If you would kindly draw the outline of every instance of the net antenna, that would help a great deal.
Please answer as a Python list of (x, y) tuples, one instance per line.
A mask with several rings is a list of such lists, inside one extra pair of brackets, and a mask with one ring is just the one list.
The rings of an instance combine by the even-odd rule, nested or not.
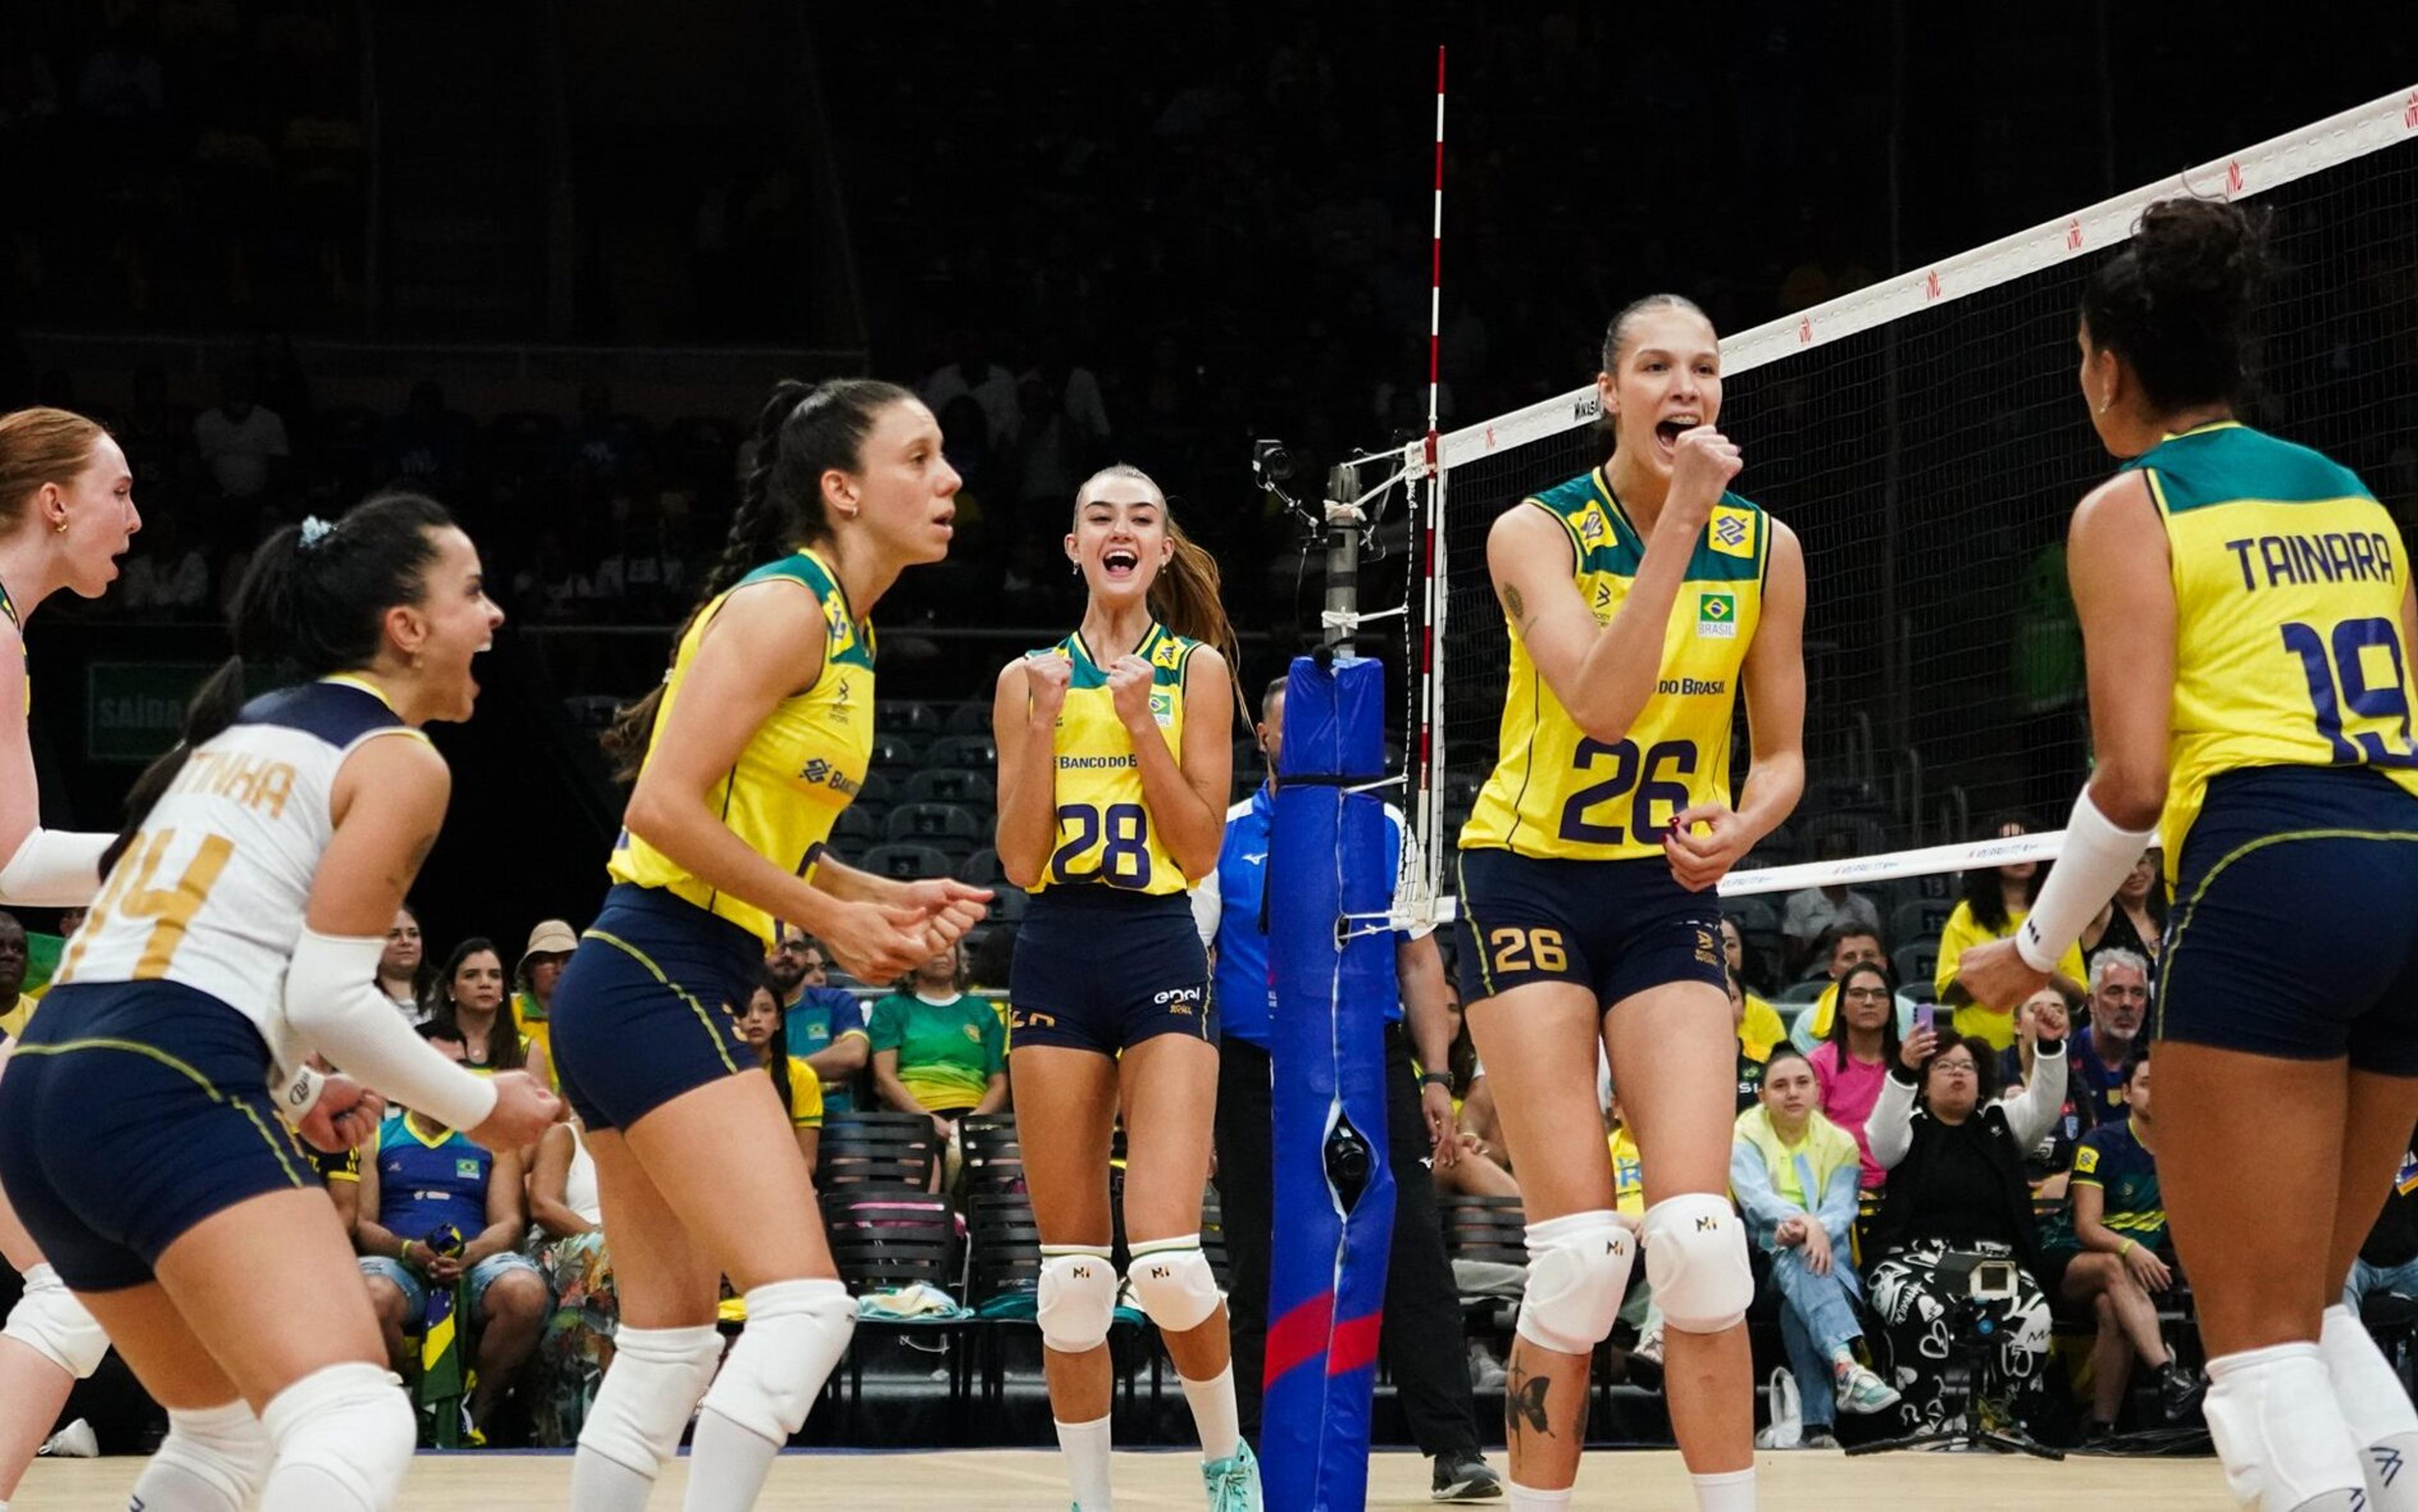
[[(1910, 884), (1894, 893), (1902, 909), (1946, 894), (1910, 885), (1947, 870), (2054, 856), (2061, 835), (2036, 832), (2012, 856), (1971, 822), (2001, 806), (2060, 818), (2089, 760), (2080, 713), (2078, 634), (2055, 622), (2064, 573), (2050, 555), (2075, 501), (2114, 467), (2087, 425), (2072, 377), (2074, 311), (2094, 260), (2126, 243), (2150, 203), (2177, 196), (2254, 198), (2277, 207), (2279, 275), (2256, 365), (2264, 395), (2247, 418), (2350, 466), (2406, 524), (2418, 510), (2418, 472), (2406, 440), (2418, 418), (2418, 374), (2387, 357), (2397, 333), (2418, 328), (2418, 291), (2375, 269), (2404, 265), (2418, 237), (2418, 90), (2405, 88), (2213, 160), (1724, 339), (1722, 425), (1747, 448), (1743, 492), (1800, 528), (1812, 590), (1806, 632), (1808, 790), (1798, 814), (1722, 884), (1727, 897), (1832, 883)], [(1448, 916), (1444, 863), (1467, 809), (1493, 763), (1508, 642), (1485, 569), (1484, 539), (1496, 514), (1596, 464), (1600, 399), (1591, 385), (1397, 447), (1401, 468), (1425, 503), (1407, 602), (1417, 617), (1417, 678), (1404, 762), (1419, 876), (1414, 902)], [(1905, 498), (1886, 528), (1882, 505), (1893, 479)], [(1604, 815), (1629, 823), (1627, 794)]]

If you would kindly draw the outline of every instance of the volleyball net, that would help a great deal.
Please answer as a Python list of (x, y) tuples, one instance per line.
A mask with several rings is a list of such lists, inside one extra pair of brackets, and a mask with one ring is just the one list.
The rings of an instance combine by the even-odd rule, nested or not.
[[(2273, 207), (2279, 272), (2262, 314), (2246, 420), (2321, 450), (2358, 471), (2408, 529), (2418, 500), (2418, 88), (2365, 105), (1724, 340), (1722, 427), (1744, 451), (1737, 489), (1796, 529), (1807, 557), (1808, 790), (1795, 816), (1722, 885), (1725, 897), (1777, 893), (1827, 883), (1902, 883), (1907, 894), (1939, 898), (1946, 873), (2056, 856), (2064, 812), (2089, 768), (2081, 643), (2066, 586), (2063, 540), (2072, 507), (2114, 466), (2092, 433), (2076, 381), (2075, 317), (2084, 281), (2154, 200), (2180, 195), (2257, 200)], [(1593, 384), (1487, 420), (1404, 449), (1393, 461), (1423, 511), (1405, 619), (1405, 662), (1416, 676), (1403, 739), (1403, 799), (1416, 844), (1406, 848), (1399, 914), (1448, 917), (1449, 851), (1495, 756), (1508, 642), (1485, 566), (1485, 537), (1498, 513), (1599, 464), (1610, 451)], [(1740, 701), (1733, 771), (1747, 771), (1747, 718)], [(1998, 817), (2018, 817), (2039, 832), (1996, 840)]]

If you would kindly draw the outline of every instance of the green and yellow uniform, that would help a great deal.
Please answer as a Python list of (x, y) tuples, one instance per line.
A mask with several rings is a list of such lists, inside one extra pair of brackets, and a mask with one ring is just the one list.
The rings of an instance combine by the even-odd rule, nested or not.
[(884, 998), (875, 1004), (870, 1028), (870, 1045), (875, 1054), (887, 1050), (897, 1052), (896, 1077), (906, 1091), (925, 1108), (935, 1111), (974, 1107), (987, 1093), (991, 1077), (1005, 1071), (1005, 1029), (987, 1000), (963, 992), (947, 1003), (934, 1004), (907, 992)]
[[(1035, 890), (1098, 883), (1148, 895), (1188, 893), (1191, 884), (1163, 843), (1147, 809), (1134, 741), (1115, 710), (1107, 673), (1078, 631), (1035, 656), (1064, 658), (1073, 672), (1056, 726), (1054, 742), (1057, 844)], [(1180, 759), (1183, 747), (1186, 668), (1200, 644), (1153, 622), (1134, 653), (1153, 667), (1150, 712), (1171, 754)]]

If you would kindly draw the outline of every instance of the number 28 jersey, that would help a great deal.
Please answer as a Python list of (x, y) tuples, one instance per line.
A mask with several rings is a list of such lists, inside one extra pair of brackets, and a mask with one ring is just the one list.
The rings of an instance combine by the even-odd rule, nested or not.
[[(1511, 625), (1508, 681), (1500, 731), (1498, 760), (1461, 833), (1462, 849), (1494, 848), (1542, 859), (1616, 860), (1661, 856), (1661, 837), (1675, 814), (1695, 802), (1730, 800), (1729, 761), (1740, 668), (1758, 624), (1772, 523), (1759, 506), (1724, 492), (1694, 549), (1666, 625), (1657, 686), (1621, 741), (1608, 743), (1586, 736), (1539, 674), (1516, 625)], [(1575, 558), (1574, 582), (1599, 626), (1608, 624), (1632, 588), (1645, 546), (1599, 469), (1523, 501), (1552, 515), (1567, 533)]]
[[(1100, 884), (1145, 894), (1188, 893), (1191, 884), (1163, 843), (1147, 808), (1134, 741), (1116, 713), (1106, 667), (1098, 664), (1079, 631), (1033, 656), (1067, 658), (1072, 678), (1054, 730), (1057, 842), (1034, 893), (1069, 885)], [(1150, 665), (1155, 675), (1149, 696), (1155, 725), (1172, 755), (1182, 757), (1185, 713), (1185, 672), (1199, 643), (1154, 622), (1134, 653)]]
[(298, 940), (316, 870), (332, 836), (331, 793), (338, 771), (351, 753), (375, 738), (426, 738), (401, 720), (372, 682), (337, 676), (268, 694), (248, 703), (229, 728), (196, 747), (110, 872), (84, 922), (69, 944), (53, 985), (168, 980), (205, 992), (252, 1018), (280, 1065), (292, 1066), (299, 1051), (286, 1041), (281, 1006), (287, 964)]
[(2418, 742), (2413, 742), (2411, 675), (2399, 616), (2410, 579), (2405, 546), (2391, 517), (2353, 473), (2320, 454), (2228, 420), (2168, 437), (2126, 466), (2145, 476), (2167, 536), (2177, 609), (2177, 664), (2169, 741), (2169, 792), (2160, 829), (2170, 883), (2212, 777), (2232, 769), (2271, 766), (2367, 766), (2418, 796)]

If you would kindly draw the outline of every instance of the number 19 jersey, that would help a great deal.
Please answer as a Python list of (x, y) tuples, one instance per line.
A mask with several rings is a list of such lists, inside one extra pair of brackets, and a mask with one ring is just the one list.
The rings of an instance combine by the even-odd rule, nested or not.
[(2169, 793), (2161, 826), (2168, 880), (2177, 878), (2186, 839), (2205, 802), (2210, 779), (2230, 770), (2272, 766), (2367, 766), (2418, 796), (2418, 742), (2413, 742), (2411, 676), (2399, 615), (2410, 580), (2405, 546), (2389, 513), (2352, 473), (2319, 453), (2229, 420), (2168, 437), (2126, 466), (2145, 476), (2167, 536), (2177, 609), (2175, 689), (2169, 736)]
[[(1538, 672), (1516, 625), (1510, 625), (1509, 672), (1496, 764), (1461, 833), (1462, 849), (1495, 848), (1539, 859), (1614, 860), (1660, 856), (1662, 834), (1676, 813), (1695, 802), (1730, 800), (1729, 761), (1740, 667), (1757, 629), (1770, 540), (1770, 519), (1757, 505), (1724, 492), (1693, 551), (1666, 625), (1657, 686), (1621, 741), (1607, 744), (1585, 735)], [(1633, 588), (1645, 545), (1599, 469), (1523, 501), (1552, 515), (1565, 530), (1574, 553), (1574, 583), (1599, 627), (1608, 624)]]
[[(1106, 667), (1098, 664), (1079, 631), (1035, 656), (1067, 658), (1073, 674), (1054, 732), (1057, 844), (1034, 893), (1073, 884), (1099, 884), (1145, 894), (1188, 893), (1191, 884), (1162, 841), (1146, 806), (1134, 741), (1116, 713)], [(1200, 644), (1154, 622), (1134, 653), (1151, 665), (1154, 677), (1148, 701), (1157, 731), (1179, 760), (1183, 747), (1186, 667)]]

